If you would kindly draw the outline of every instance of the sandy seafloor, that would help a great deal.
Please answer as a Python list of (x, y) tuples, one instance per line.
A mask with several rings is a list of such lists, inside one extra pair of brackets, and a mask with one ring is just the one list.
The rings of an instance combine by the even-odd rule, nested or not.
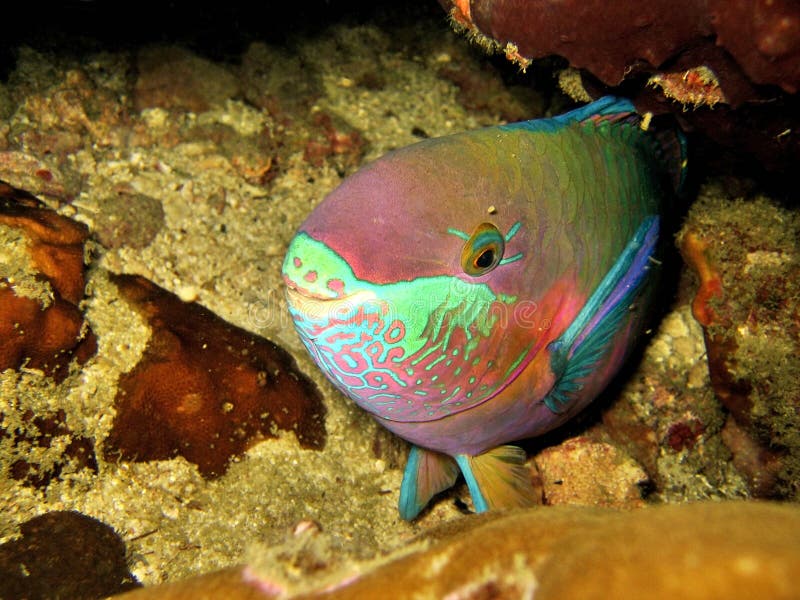
[[(456, 498), (469, 507), (468, 493), (461, 484), (412, 524), (400, 520), (396, 505), (406, 448), (331, 387), (308, 359), (292, 327), (283, 296), (280, 269), (285, 248), (304, 216), (356, 166), (333, 156), (314, 166), (299, 148), (283, 157), (276, 178), (262, 185), (246, 181), (215, 144), (193, 138), (168, 147), (89, 144), (70, 159), (70, 167), (84, 179), (77, 197), (58, 211), (97, 229), (112, 191), (124, 187), (161, 201), (164, 224), (145, 248), (105, 248), (96, 243), (90, 266), (86, 315), (100, 343), (96, 356), (57, 387), (34, 372), (6, 372), (0, 376), (0, 407), (16, 397), (21, 405), (43, 410), (66, 409), (69, 427), (101, 445), (113, 422), (116, 380), (138, 362), (150, 335), (142, 318), (120, 299), (106, 272), (139, 274), (214, 311), (226, 321), (277, 342), (293, 354), (302, 370), (315, 380), (325, 395), (327, 439), (324, 451), (302, 450), (291, 433), (256, 444), (220, 478), (206, 482), (192, 465), (181, 458), (151, 463), (105, 463), (98, 451), (99, 472), (66, 472), (42, 491), (10, 479), (0, 480), (0, 542), (15, 538), (19, 523), (50, 510), (75, 509), (113, 526), (127, 543), (131, 572), (146, 585), (239, 563), (254, 544), (280, 548), (298, 522), (310, 519), (320, 524), (332, 555), (365, 558), (397, 546), (431, 525), (463, 517)], [(394, 31), (385, 19), (377, 23), (333, 23), (309, 36), (294, 37), (288, 47), (265, 47), (278, 60), (299, 55), (304, 71), (312, 71), (320, 92), (307, 113), (323, 112), (350, 125), (367, 142), (361, 162), (377, 158), (389, 150), (418, 141), (420, 130), (432, 137), (502, 122), (498, 103), (467, 109), (455, 81), (440, 76), (440, 67), (456, 64), (480, 78), (483, 58), (450, 29), (444, 15), (425, 13), (417, 24)], [(702, 334), (684, 298), (671, 309), (647, 349), (644, 363), (683, 374), (677, 385), (709, 393)], [(44, 70), (56, 81), (61, 71), (78, 65), (113, 89), (124, 89), (129, 51), (101, 51), (76, 58), (33, 49), (20, 49), (16, 74)], [(662, 470), (673, 474), (675, 485), (660, 500), (747, 495), (739, 474), (721, 462), (713, 474), (693, 467), (690, 458), (665, 455)], [(206, 111), (182, 113), (187, 122), (227, 125), (244, 137), (277, 125), (267, 112), (234, 95)], [(534, 111), (548, 103), (557, 110), (566, 102), (550, 98), (551, 81), (541, 91), (519, 96), (504, 86), (488, 87), (502, 106)], [(133, 119), (157, 138), (176, 117), (160, 107), (132, 111)], [(307, 127), (305, 120), (295, 119), (292, 127)], [(291, 84), (291, 66), (283, 76)], [(376, 439), (384, 450), (376, 457)]]

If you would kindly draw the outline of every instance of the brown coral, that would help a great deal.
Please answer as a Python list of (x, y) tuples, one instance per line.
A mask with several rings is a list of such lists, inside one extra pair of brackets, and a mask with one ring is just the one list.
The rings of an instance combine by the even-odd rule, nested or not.
[(321, 449), (325, 444), (324, 406), (319, 391), (295, 366), (293, 359), (282, 349), (269, 341), (226, 323), (200, 305), (182, 302), (179, 298), (141, 277), (120, 275), (112, 278), (122, 294), (149, 322), (152, 334), (143, 358), (132, 371), (122, 376), (116, 401), (117, 415), (111, 432), (105, 443), (105, 458), (143, 461), (173, 458), (179, 454), (196, 465), (207, 478), (225, 473), (231, 458), (240, 455), (257, 439), (277, 436), (277, 430), (292, 431), (304, 448)]
[(0, 370), (24, 366), (40, 370), (60, 381), (65, 377), (70, 359), (75, 355), (82, 363), (95, 353), (96, 347), (94, 336), (85, 324), (79, 305), (84, 296), (85, 279), (84, 244), (89, 234), (85, 226), (55, 213), (30, 194), (0, 181), (0, 224), (22, 231), (28, 242), (28, 251), (31, 263), (38, 273), (36, 277), (50, 284), (49, 298), (34, 298), (21, 294), (15, 281), (0, 278)]
[(571, 0), (556, 3), (545, 0), (500, 2), (496, 0), (441, 0), (442, 5), (451, 12), (453, 19), (477, 35), (484, 36), (521, 62), (554, 54), (566, 57), (574, 67), (587, 69), (608, 85), (617, 85), (634, 69), (648, 64), (657, 68), (679, 48), (711, 32), (703, 5), (693, 1), (637, 3), (633, 5), (621, 2), (614, 3)]

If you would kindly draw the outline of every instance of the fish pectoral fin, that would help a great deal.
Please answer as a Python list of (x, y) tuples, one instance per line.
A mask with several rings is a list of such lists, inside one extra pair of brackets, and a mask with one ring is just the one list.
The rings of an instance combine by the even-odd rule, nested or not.
[(427, 504), (434, 495), (451, 487), (455, 482), (458, 475), (458, 468), (453, 458), (444, 454), (433, 451), (412, 446), (405, 469), (400, 491), (399, 510), (401, 517), (405, 520), (413, 520)]
[(455, 458), (463, 474), (472, 497), (476, 512), (484, 512), (490, 509), (502, 508), (527, 507), (537, 505), (529, 470), (525, 465), (526, 453), (517, 446), (505, 445), (493, 449), (478, 456), (458, 455)]
[(589, 375), (606, 352), (611, 342), (629, 313), (633, 302), (647, 280), (659, 235), (659, 216), (647, 216), (611, 268), (573, 321), (561, 336), (548, 345), (551, 355), (551, 368), (557, 379), (553, 388), (544, 399), (546, 406), (556, 414), (567, 409), (571, 401), (582, 388), (580, 381)]

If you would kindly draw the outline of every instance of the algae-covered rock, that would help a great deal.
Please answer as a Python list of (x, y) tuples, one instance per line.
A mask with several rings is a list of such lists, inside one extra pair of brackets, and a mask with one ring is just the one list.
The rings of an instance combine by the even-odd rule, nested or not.
[[(274, 561), (265, 566), (258, 564), (169, 586), (139, 590), (123, 596), (126, 600), (174, 600), (186, 598), (326, 598), (340, 600), (355, 598), (535, 598), (539, 600), (570, 598), (631, 598), (645, 591), (648, 598), (729, 598), (796, 598), (795, 574), (800, 568), (800, 510), (798, 506), (743, 502), (709, 503), (666, 505), (627, 512), (593, 508), (568, 507), (542, 508), (478, 516), (449, 523), (375, 566), (347, 567), (337, 575), (325, 574), (318, 589), (296, 593), (274, 574)], [(313, 587), (313, 575), (302, 587)]]
[(733, 462), (748, 479), (752, 494), (763, 497), (800, 498), (800, 319), (800, 221), (797, 215), (762, 197), (751, 199), (726, 199), (719, 189), (707, 188), (692, 208), (680, 236), (681, 250), (698, 275), (699, 284), (693, 305), (694, 315), (703, 326), (712, 386), (733, 420), (726, 425), (724, 438), (733, 453)]
[(639, 464), (622, 450), (609, 443), (596, 442), (585, 436), (576, 436), (557, 446), (546, 448), (535, 457), (534, 461), (541, 480), (542, 496), (545, 504), (558, 505), (562, 504), (624, 508), (643, 506), (642, 489), (649, 477)]

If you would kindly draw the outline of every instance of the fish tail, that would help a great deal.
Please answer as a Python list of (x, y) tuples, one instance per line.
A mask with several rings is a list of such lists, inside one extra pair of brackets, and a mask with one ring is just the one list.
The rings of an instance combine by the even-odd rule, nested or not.
[(525, 466), (526, 454), (521, 448), (511, 445), (503, 445), (477, 456), (457, 455), (455, 459), (463, 474), (469, 489), (476, 512), (484, 512), (490, 509), (521, 507), (528, 507), (537, 504), (530, 476), (530, 470)]
[(452, 486), (458, 475), (458, 468), (453, 458), (444, 454), (412, 446), (405, 469), (401, 488), (398, 508), (401, 516), (404, 520), (412, 520), (420, 513), (434, 495)]

